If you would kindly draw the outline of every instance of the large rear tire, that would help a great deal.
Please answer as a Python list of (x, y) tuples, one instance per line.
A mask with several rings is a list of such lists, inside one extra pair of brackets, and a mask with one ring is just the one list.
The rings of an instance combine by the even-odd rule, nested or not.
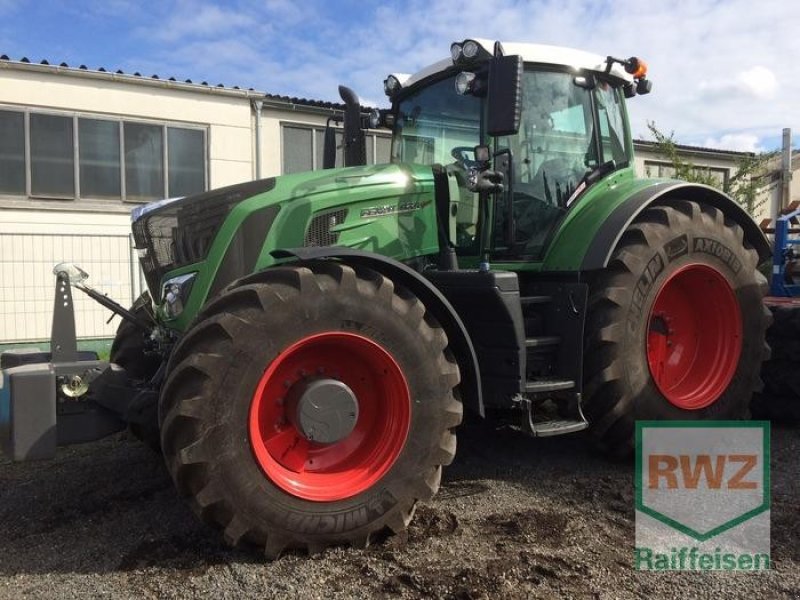
[(766, 281), (756, 269), (759, 256), (744, 239), (743, 230), (714, 207), (676, 199), (645, 210), (623, 234), (606, 269), (593, 282), (588, 314), (585, 353), (585, 411), (593, 432), (603, 447), (614, 454), (627, 455), (632, 449), (636, 420), (692, 420), (748, 418), (751, 395), (759, 384), (759, 372), (765, 353), (764, 333), (770, 317), (762, 302)]
[(203, 520), (222, 529), (229, 544), (250, 543), (261, 547), (269, 558), (276, 558), (285, 548), (304, 548), (312, 552), (333, 544), (368, 545), (372, 535), (386, 528), (398, 533), (408, 525), (418, 500), (430, 499), (439, 487), (442, 466), (452, 462), (456, 445), (454, 429), (462, 420), (462, 406), (453, 393), (460, 380), (458, 367), (448, 350), (446, 335), (418, 299), (376, 272), (330, 261), (270, 269), (240, 280), (209, 303), (173, 352), (161, 398), (162, 448), (176, 486)]
[(764, 390), (753, 397), (752, 411), (755, 418), (794, 421), (800, 421), (800, 306), (789, 304), (784, 305), (776, 304), (771, 306), (774, 321), (767, 331), (767, 341), (772, 351), (769, 359), (764, 363), (761, 376), (764, 384)]

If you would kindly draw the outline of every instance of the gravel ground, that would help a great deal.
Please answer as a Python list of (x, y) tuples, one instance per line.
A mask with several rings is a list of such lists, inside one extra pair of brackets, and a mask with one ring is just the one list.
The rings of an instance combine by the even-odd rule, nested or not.
[(773, 571), (768, 573), (638, 573), (632, 570), (633, 524), (632, 464), (607, 462), (580, 436), (534, 440), (512, 431), (462, 430), (457, 460), (445, 473), (442, 489), (433, 501), (420, 507), (407, 535), (395, 536), (366, 550), (336, 548), (312, 557), (290, 555), (266, 564), (254, 553), (225, 547), (216, 533), (199, 523), (176, 495), (159, 457), (122, 434), (97, 443), (60, 450), (54, 462), (15, 464), (0, 458), (0, 598), (287, 598), (420, 597), (451, 598), (726, 598), (731, 597), (800, 598), (800, 519), (797, 499), (800, 491), (800, 428), (773, 427), (772, 451), (773, 468), (772, 545)]

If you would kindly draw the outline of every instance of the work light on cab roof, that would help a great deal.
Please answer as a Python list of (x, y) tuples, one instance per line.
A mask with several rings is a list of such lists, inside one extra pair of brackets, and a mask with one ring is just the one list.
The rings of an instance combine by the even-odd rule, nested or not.
[[(437, 62), (412, 75), (392, 72), (384, 81), (384, 92), (393, 101), (401, 91), (417, 84), (422, 80), (454, 67), (463, 67), (464, 73), (454, 81), (457, 94), (486, 95), (487, 79), (484, 65), (492, 58), (514, 55), (520, 56), (525, 64), (536, 64), (570, 68), (576, 72), (597, 73), (622, 80), (622, 89), (626, 98), (649, 93), (653, 84), (647, 77), (647, 64), (639, 57), (620, 59), (609, 55), (604, 59), (600, 56), (576, 49), (539, 44), (494, 42), (486, 39), (470, 38), (452, 43), (450, 47), (450, 59)], [(595, 83), (591, 77), (586, 80), (589, 87)]]

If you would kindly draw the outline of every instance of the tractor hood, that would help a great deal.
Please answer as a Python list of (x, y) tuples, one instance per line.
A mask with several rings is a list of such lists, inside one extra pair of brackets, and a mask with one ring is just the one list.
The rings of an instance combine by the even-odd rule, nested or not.
[(133, 215), (132, 230), (151, 295), (160, 302), (165, 281), (193, 272), (192, 302), (202, 294), (203, 300), (236, 279), (275, 263), (270, 252), (277, 249), (316, 246), (343, 246), (376, 252), (402, 260), (413, 256), (435, 252), (437, 248), (433, 199), (433, 176), (429, 167), (399, 164), (354, 167), (294, 174), (234, 185), (193, 196), (154, 203), (140, 208)]

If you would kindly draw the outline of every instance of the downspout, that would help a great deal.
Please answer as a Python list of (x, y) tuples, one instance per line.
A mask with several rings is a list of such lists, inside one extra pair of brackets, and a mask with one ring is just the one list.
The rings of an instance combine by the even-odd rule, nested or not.
[(261, 113), (263, 106), (263, 99), (251, 99), (251, 105), (255, 113), (255, 179), (257, 180), (261, 179)]
[(792, 170), (792, 132), (791, 128), (784, 128), (782, 132), (782, 160), (781, 181), (782, 185), (781, 190), (780, 209), (787, 208), (792, 200), (791, 196)]

